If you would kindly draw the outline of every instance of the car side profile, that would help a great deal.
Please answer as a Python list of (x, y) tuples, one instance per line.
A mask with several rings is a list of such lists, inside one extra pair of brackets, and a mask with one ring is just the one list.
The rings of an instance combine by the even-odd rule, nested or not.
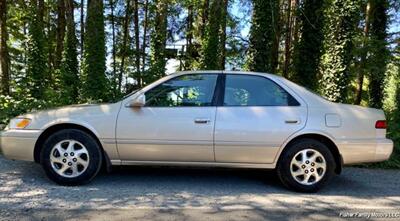
[(386, 123), (383, 111), (377, 109), (331, 102), (280, 76), (262, 73), (225, 71), (198, 71), (171, 74), (127, 96), (119, 102), (109, 104), (89, 105), (76, 105), (22, 115), (12, 119), (0, 136), (0, 147), (5, 157), (11, 159), (33, 161), (41, 164), (49, 178), (59, 184), (66, 185), (78, 185), (91, 181), (99, 171), (102, 165), (109, 167), (113, 165), (160, 165), (230, 167), (276, 169), (279, 178), (285, 186), (296, 191), (315, 192), (328, 182), (335, 173), (340, 174), (342, 165), (383, 161), (389, 158), (393, 149), (393, 142), (386, 138)]

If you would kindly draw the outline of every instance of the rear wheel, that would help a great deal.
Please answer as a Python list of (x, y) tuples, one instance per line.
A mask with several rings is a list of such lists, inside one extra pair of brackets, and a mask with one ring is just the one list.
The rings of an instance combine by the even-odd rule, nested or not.
[(80, 130), (74, 129), (65, 129), (52, 134), (45, 142), (41, 154), (41, 163), (48, 177), (55, 182), (62, 185), (77, 185), (86, 183), (93, 179), (100, 170), (102, 159), (101, 149), (95, 139), (88, 134)]
[(277, 172), (280, 179), (285, 186), (296, 191), (305, 192), (316, 192), (328, 182), (334, 174), (335, 162), (333, 155), (325, 144), (319, 141), (311, 139), (303, 139), (296, 141), (288, 146), (281, 156), (277, 166)]

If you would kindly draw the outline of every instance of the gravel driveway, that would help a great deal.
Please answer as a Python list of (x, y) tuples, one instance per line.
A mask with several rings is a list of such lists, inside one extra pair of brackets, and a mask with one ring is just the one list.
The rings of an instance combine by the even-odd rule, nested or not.
[(117, 168), (110, 174), (101, 174), (88, 185), (77, 187), (65, 187), (56, 185), (48, 180), (40, 166), (34, 163), (7, 160), (0, 156), (0, 220), (85, 220), (89, 219), (104, 220), (114, 219), (121, 220), (143, 219), (150, 220), (263, 220), (291, 220), (308, 219), (325, 220), (340, 219), (350, 214), (360, 212), (359, 216), (373, 212), (400, 213), (400, 171), (390, 170), (375, 170), (355, 168), (345, 168), (341, 176), (334, 177), (331, 184), (317, 194), (304, 194), (291, 192), (283, 188), (273, 172), (261, 170), (225, 169), (194, 169), (147, 167), (129, 167)]

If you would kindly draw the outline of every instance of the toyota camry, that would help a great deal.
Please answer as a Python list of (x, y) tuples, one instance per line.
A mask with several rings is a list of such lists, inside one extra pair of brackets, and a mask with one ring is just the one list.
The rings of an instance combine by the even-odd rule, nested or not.
[(113, 165), (150, 165), (195, 166), (276, 169), (279, 178), (285, 186), (296, 191), (315, 192), (328, 182), (333, 175), (340, 174), (343, 165), (383, 161), (388, 159), (392, 152), (393, 142), (386, 138), (386, 123), (383, 111), (377, 109), (345, 104), (333, 103), (290, 81), (276, 75), (248, 72), (210, 71), (182, 72), (169, 75), (143, 88), (128, 95), (117, 103), (94, 105), (90, 104), (70, 106), (26, 114), (12, 119), (0, 136), (0, 145), (3, 155), (10, 159), (33, 161), (41, 164), (48, 177), (56, 183), (64, 185), (77, 185), (86, 183), (92, 180), (103, 166), (109, 168)]

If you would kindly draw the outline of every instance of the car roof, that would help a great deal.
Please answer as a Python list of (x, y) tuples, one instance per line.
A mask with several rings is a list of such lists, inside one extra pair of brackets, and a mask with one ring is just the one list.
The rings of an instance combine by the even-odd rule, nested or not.
[(216, 70), (198, 70), (194, 71), (179, 71), (171, 74), (169, 75), (174, 75), (193, 74), (237, 74), (256, 75), (260, 75), (267, 76), (271, 78), (281, 78), (280, 76), (273, 74), (260, 72), (242, 71), (234, 71)]
[(169, 76), (177, 76), (187, 74), (239, 74), (252, 75), (265, 76), (276, 81), (280, 82), (280, 84), (284, 84), (297, 94), (303, 99), (304, 99), (309, 106), (318, 106), (325, 103), (332, 103), (325, 99), (320, 96), (293, 82), (281, 76), (273, 74), (260, 72), (242, 71), (236, 71), (214, 70), (197, 70), (195, 71), (181, 71), (170, 74)]

